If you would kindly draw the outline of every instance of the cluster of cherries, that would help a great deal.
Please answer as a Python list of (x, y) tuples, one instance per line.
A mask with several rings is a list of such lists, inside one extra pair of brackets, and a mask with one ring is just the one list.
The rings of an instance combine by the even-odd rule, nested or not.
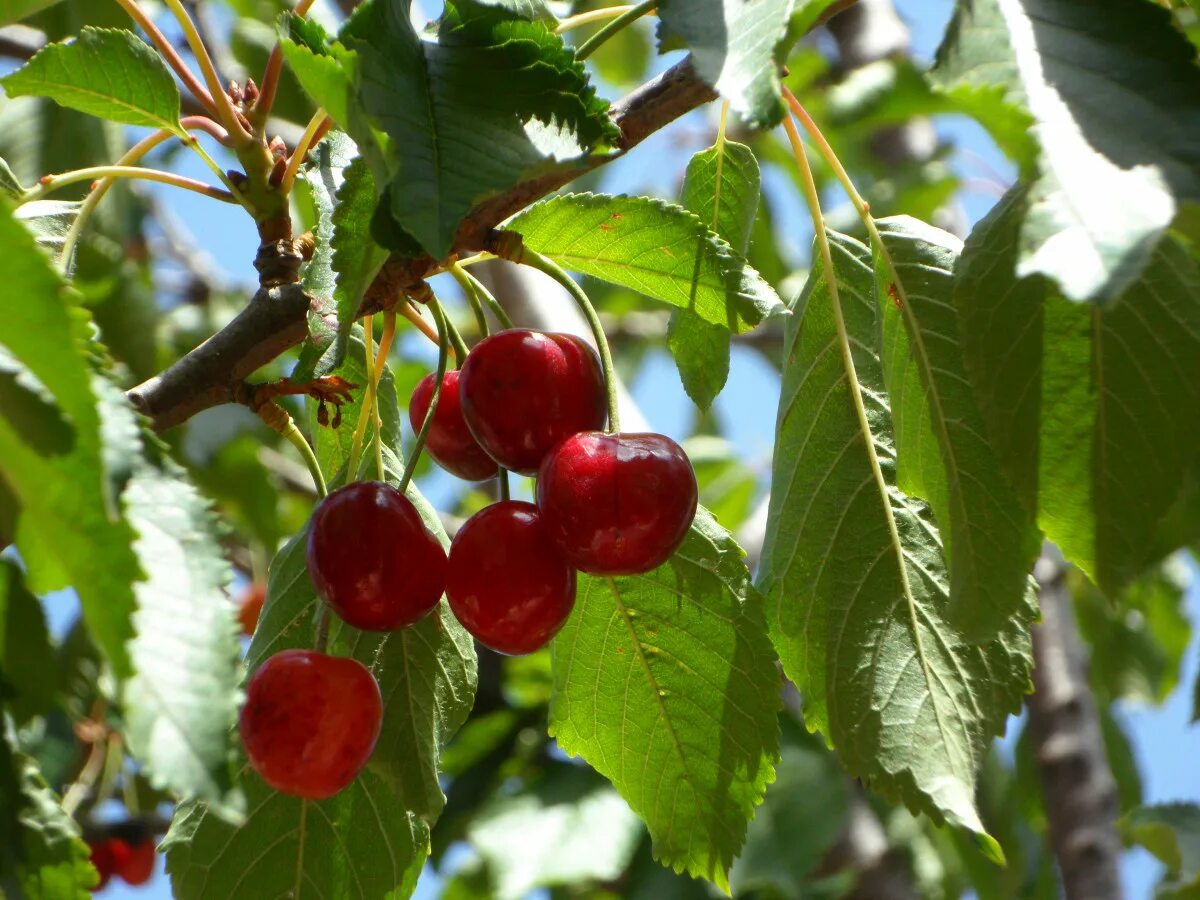
[(91, 890), (96, 891), (103, 890), (114, 875), (134, 887), (147, 882), (153, 874), (155, 859), (155, 842), (148, 834), (132, 840), (114, 836), (90, 839), (88, 843), (91, 863), (99, 874), (99, 883)]
[[(432, 610), (444, 593), (455, 616), (481, 644), (507, 655), (525, 654), (544, 646), (563, 626), (575, 603), (577, 569), (601, 577), (644, 573), (664, 563), (683, 541), (697, 509), (697, 484), (689, 460), (676, 442), (658, 433), (605, 433), (606, 393), (600, 362), (588, 343), (573, 335), (509, 329), (483, 339), (468, 355), (460, 370), (446, 372), (426, 439), (427, 452), (447, 471), (472, 482), (497, 476), (501, 468), (537, 478), (536, 504), (506, 499), (492, 504), (468, 519), (458, 531), (447, 554), (411, 502), (398, 489), (381, 482), (354, 482), (327, 495), (314, 512), (307, 542), (307, 568), (318, 595), (348, 624), (362, 630), (390, 631), (411, 626)], [(270, 657), (249, 680), (239, 728), (252, 766), (277, 790), (315, 800), (330, 796), (351, 783), (371, 755), (381, 725), (382, 703), (377, 681), (362, 663), (309, 650), (288, 650)], [(415, 389), (409, 407), (410, 422), (420, 432), (432, 404), (437, 375), (429, 374)]]

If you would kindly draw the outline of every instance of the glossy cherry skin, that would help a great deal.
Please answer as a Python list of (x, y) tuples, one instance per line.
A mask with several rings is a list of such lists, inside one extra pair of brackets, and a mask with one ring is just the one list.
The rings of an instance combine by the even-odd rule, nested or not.
[(473, 515), (458, 531), (451, 546), (447, 594), (449, 605), (460, 622), (480, 643), (502, 654), (517, 655), (529, 653), (545, 645), (562, 627), (574, 606), (577, 574), (557, 550), (546, 531), (533, 504), (519, 501), (500, 501)]
[(266, 585), (260, 582), (255, 582), (245, 586), (238, 599), (238, 618), (243, 634), (248, 637), (252, 636), (259, 620), (266, 597)]
[(396, 489), (381, 482), (356, 482), (336, 490), (321, 501), (313, 515), (307, 542), (307, 566), (316, 591), (346, 623), (363, 630), (388, 631), (406, 627), (418, 621), (438, 603), (445, 586), (446, 552), (425, 526), (413, 504)]
[(544, 456), (560, 441), (577, 432), (602, 428), (606, 418), (606, 394), (598, 356), (584, 340), (573, 335), (510, 328), (487, 337), (472, 349), (461, 369), (459, 385), (463, 416), (476, 440), (501, 466), (528, 476), (536, 472)]
[[(449, 472), (464, 480), (479, 481), (494, 477), (498, 474), (498, 466), (473, 437), (463, 417), (459, 393), (460, 371), (453, 370), (445, 372), (437, 408), (426, 438), (425, 449), (436, 462)], [(426, 418), (433, 396), (437, 373), (429, 373), (417, 386), (412, 395), (409, 406), (409, 418), (414, 432), (419, 432)]]
[(576, 568), (593, 574), (616, 575), (643, 573), (663, 564), (681, 544), (694, 517), (697, 505), (697, 484), (692, 466), (682, 448), (667, 436), (651, 433), (607, 434), (587, 431), (570, 437), (555, 448), (540, 468), (537, 486), (537, 505), (544, 524), (562, 553)]
[(90, 861), (99, 874), (99, 882), (91, 891), (96, 892), (104, 889), (113, 875), (116, 871), (116, 861), (113, 851), (114, 839), (101, 839), (89, 843)]
[(318, 800), (334, 795), (350, 784), (368, 761), (381, 729), (383, 705), (378, 683), (368, 669), (355, 659), (330, 656), (311, 650), (292, 649), (272, 655), (255, 672), (246, 686), (246, 701), (239, 719), (240, 735), (251, 765), (271, 787), (289, 795)]
[(141, 885), (147, 882), (153, 874), (155, 862), (155, 846), (153, 840), (145, 839), (133, 843), (119, 842), (123, 845), (122, 852), (116, 854), (116, 873), (129, 884), (135, 886)]

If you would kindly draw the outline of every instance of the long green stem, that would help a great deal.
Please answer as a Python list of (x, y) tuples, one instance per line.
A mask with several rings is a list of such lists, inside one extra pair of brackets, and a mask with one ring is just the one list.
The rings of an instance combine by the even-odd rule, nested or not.
[(439, 338), (439, 353), (432, 397), (423, 422), (415, 437), (413, 445), (399, 484), (399, 491), (404, 492), (409, 484), (430, 430), (437, 410), (449, 356), (449, 321), (439, 302), (434, 298), (428, 305), (432, 311), (437, 326)]
[[(824, 269), (847, 382), (872, 473), (883, 505), (889, 533), (892, 537), (898, 557), (902, 553), (898, 541), (899, 533), (893, 513), (890, 494), (875, 447), (858, 377), (841, 304), (838, 281), (824, 219), (820, 207), (819, 192), (798, 131), (790, 117), (785, 117), (784, 124), (801, 176), (801, 182), (812, 217), (818, 247)], [(900, 573), (904, 594), (907, 598), (913, 596), (906, 567), (901, 559)]]
[(889, 250), (883, 241), (870, 210), (870, 205), (859, 193), (851, 178), (830, 144), (811, 117), (791, 91), (785, 88), (783, 94), (785, 100), (805, 129), (843, 187), (867, 230), (873, 247), (883, 261), (895, 286), (902, 308), (909, 309), (908, 298), (898, 270)]
[(554, 30), (556, 34), (563, 34), (580, 27), (596, 22), (605, 21), (629, 12), (634, 8), (632, 4), (627, 4), (585, 11), (561, 20)]
[(580, 61), (584, 60), (606, 41), (633, 22), (655, 9), (658, 5), (658, 0), (644, 0), (644, 2), (637, 4), (604, 26), (576, 49), (576, 58)]
[(514, 327), (513, 323), (506, 311), (489, 289), (483, 284), (481, 280), (472, 273), (460, 267), (461, 271), (475, 292), (477, 297), (484, 301), (503, 328), (510, 329)]
[(475, 289), (474, 284), (465, 269), (456, 261), (450, 264), (448, 270), (462, 290), (471, 308), (481, 335), (486, 337), (490, 331), (480, 298)]
[[(270, 54), (261, 79), (259, 98), (249, 112), (248, 117), (261, 137), (274, 103), (283, 64), (282, 48), (277, 41)], [(300, 0), (293, 9), (291, 14), (303, 18), (314, 4), (314, 0)]]
[(570, 293), (588, 322), (599, 351), (605, 382), (608, 401), (608, 430), (613, 433), (620, 432), (615, 370), (608, 342), (597, 312), (580, 285), (552, 260), (525, 246), (517, 262), (531, 266), (550, 276)]
[(456, 359), (456, 368), (461, 366), (469, 352), (469, 348), (455, 324), (448, 314), (444, 314), (450, 343)]
[(84, 168), (43, 178), (37, 187), (33, 188), (22, 196), (20, 202), (24, 203), (39, 199), (59, 189), (77, 183), (94, 181), (104, 178), (121, 178), (147, 180), (166, 184), (192, 191), (221, 201), (237, 204), (237, 200), (230, 192), (174, 173), (134, 166), (108, 165)]
[(308, 124), (289, 160), (280, 184), (280, 190), (285, 193), (290, 192), (301, 165), (311, 149), (319, 140), (321, 135), (328, 129), (330, 120), (323, 109), (318, 109)]
[(358, 467), (367, 426), (371, 419), (375, 388), (373, 377), (374, 367), (373, 342), (373, 317), (369, 315), (363, 319), (364, 339), (364, 370), (368, 376), (360, 412), (353, 435), (346, 481), (354, 481), (357, 477)]
[(208, 91), (196, 76), (188, 67), (174, 46), (134, 0), (115, 0), (151, 39), (163, 57), (190, 92), (209, 114), (219, 117), (216, 103)]
[(229, 97), (224, 88), (201, 35), (190, 15), (179, 0), (165, 0), (167, 6), (178, 21), (185, 38), (200, 69), (216, 107), (217, 118), (226, 129), (235, 143), (246, 144), (252, 141), (252, 136), (242, 125)]
[(396, 331), (396, 314), (392, 310), (385, 314), (385, 322), (372, 373), (372, 415), (374, 427), (374, 447), (378, 481), (386, 481), (386, 476), (382, 451), (382, 421), (378, 403), (379, 388)]
[(280, 433), (297, 449), (306, 465), (313, 480), (318, 498), (324, 498), (328, 492), (326, 483), (318, 461), (312, 448), (308, 441), (295, 424), (294, 420), (289, 415), (285, 428)]

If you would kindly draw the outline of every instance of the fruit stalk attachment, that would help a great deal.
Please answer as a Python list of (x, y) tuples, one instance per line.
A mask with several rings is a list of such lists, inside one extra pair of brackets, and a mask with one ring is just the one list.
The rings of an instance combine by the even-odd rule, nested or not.
[(449, 331), (447, 318), (440, 304), (436, 299), (432, 299), (428, 305), (432, 312), (437, 326), (439, 339), (439, 353), (432, 397), (424, 421), (416, 434), (411, 452), (405, 466), (398, 488), (401, 493), (405, 492), (410, 481), (433, 424), (441, 394), (443, 382), (447, 367), (449, 352)]

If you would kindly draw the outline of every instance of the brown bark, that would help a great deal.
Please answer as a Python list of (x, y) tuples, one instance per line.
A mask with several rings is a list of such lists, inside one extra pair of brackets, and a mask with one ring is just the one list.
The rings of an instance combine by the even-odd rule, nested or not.
[(1048, 820), (1050, 844), (1058, 862), (1066, 900), (1119, 900), (1123, 896), (1118, 868), (1122, 845), (1115, 826), (1118, 809), (1117, 787), (1107, 760), (1096, 703), (1087, 678), (1087, 662), (1072, 609), (1070, 594), (1064, 581), (1066, 567), (1055, 547), (1044, 553), (1034, 570), (1038, 581), (1043, 620), (1033, 628), (1034, 690), (1028, 701), (1030, 731)]

